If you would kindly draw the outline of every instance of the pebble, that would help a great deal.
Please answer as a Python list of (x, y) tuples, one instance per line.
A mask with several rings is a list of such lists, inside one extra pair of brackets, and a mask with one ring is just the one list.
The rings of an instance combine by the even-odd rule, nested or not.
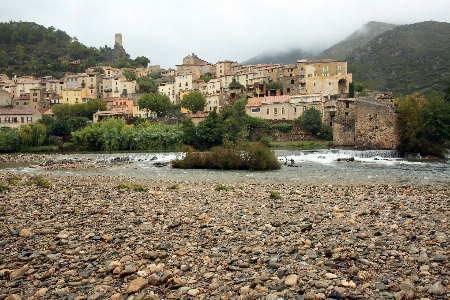
[[(241, 182), (225, 193), (214, 190), (219, 182), (182, 182), (93, 175), (45, 175), (53, 184), (42, 192), (41, 188), (25, 184), (32, 174), (0, 172), (0, 183), (17, 174), (22, 184), (11, 186), (7, 193), (0, 194), (0, 273), (1, 299), (37, 299), (41, 298), (139, 300), (174, 299), (337, 299), (444, 299), (450, 298), (449, 226), (450, 188), (438, 184), (429, 186), (399, 185), (323, 185), (259, 184)], [(148, 189), (143, 192), (116, 189), (123, 182), (143, 185)], [(283, 191), (283, 201), (269, 199), (270, 191)], [(35, 159), (38, 168), (44, 167), (45, 159)], [(181, 188), (176, 190), (166, 188), (176, 184)], [(351, 191), (352, 197), (344, 196)]]

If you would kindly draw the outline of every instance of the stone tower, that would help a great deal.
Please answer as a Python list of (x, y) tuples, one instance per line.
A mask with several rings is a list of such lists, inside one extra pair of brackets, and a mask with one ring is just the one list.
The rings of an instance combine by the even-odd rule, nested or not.
[(121, 33), (117, 33), (116, 35), (115, 33), (115, 46), (122, 46), (122, 35)]

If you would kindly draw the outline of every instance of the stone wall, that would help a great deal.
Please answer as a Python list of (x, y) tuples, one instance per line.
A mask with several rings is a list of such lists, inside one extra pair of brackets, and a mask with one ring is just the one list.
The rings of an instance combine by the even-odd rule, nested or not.
[(340, 99), (336, 101), (336, 110), (334, 119), (332, 123), (333, 133), (333, 142), (335, 146), (351, 146), (355, 145), (355, 130), (356, 116), (357, 112), (356, 105), (354, 99)]
[(355, 148), (376, 149), (396, 149), (399, 142), (399, 136), (396, 130), (396, 123), (397, 117), (394, 104), (392, 97), (374, 97), (366, 97), (355, 99), (338, 99), (336, 103), (336, 116), (333, 122), (333, 134), (335, 146), (355, 146)]
[[(251, 129), (249, 135), (249, 141), (259, 141), (261, 137), (267, 136), (271, 141), (306, 141), (317, 140), (310, 133), (305, 131), (298, 126), (294, 125), (291, 131), (287, 133), (281, 132), (275, 129), (271, 129), (269, 133), (266, 128), (262, 127), (254, 128)], [(270, 123), (275, 124), (282, 123), (295, 124), (293, 121), (285, 120), (271, 120)]]
[(397, 116), (393, 102), (389, 102), (368, 98), (363, 98), (359, 100), (357, 117), (355, 127), (355, 133), (356, 141), (355, 146), (359, 148), (382, 149), (395, 149), (399, 143), (399, 136), (396, 132), (396, 122)]

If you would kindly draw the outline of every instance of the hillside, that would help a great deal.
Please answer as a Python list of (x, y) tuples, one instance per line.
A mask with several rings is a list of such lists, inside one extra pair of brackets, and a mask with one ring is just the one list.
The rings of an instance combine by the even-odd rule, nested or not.
[(450, 81), (450, 23), (429, 21), (408, 25), (399, 26), (385, 32), (373, 39), (363, 47), (354, 50), (347, 58), (349, 72), (353, 73), (353, 81), (364, 81), (368, 87), (373, 89), (390, 91), (398, 95), (403, 95), (418, 91), (425, 91), (429, 89), (442, 90)]
[(11, 22), (5, 23), (0, 23), (0, 73), (5, 73), (10, 77), (14, 75), (53, 76), (58, 78), (63, 76), (65, 72), (83, 72), (88, 67), (95, 66), (100, 63), (108, 63), (126, 66), (131, 63), (129, 56), (122, 47), (112, 49), (108, 47), (98, 49), (94, 47), (87, 47), (74, 38), (70, 36), (65, 32), (53, 27), (45, 28), (44, 26), (29, 22)]
[(325, 50), (317, 58), (329, 58), (339, 60), (345, 60), (347, 55), (351, 53), (353, 49), (364, 46), (371, 40), (377, 36), (383, 33), (396, 27), (397, 25), (373, 21), (366, 24), (346, 38), (344, 40)]
[(317, 53), (310, 51), (304, 51), (300, 49), (295, 49), (285, 52), (265, 52), (253, 57), (249, 59), (244, 62), (246, 64), (252, 64), (271, 63), (292, 64), (296, 63), (298, 59), (306, 58), (307, 59), (313, 59), (316, 57)]

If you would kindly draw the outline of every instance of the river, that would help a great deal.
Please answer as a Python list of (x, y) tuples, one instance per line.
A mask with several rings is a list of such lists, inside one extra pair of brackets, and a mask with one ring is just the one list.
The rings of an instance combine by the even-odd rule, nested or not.
[(95, 164), (103, 164), (106, 168), (83, 170), (44, 170), (40, 168), (29, 168), (27, 163), (0, 163), (0, 169), (31, 173), (51, 173), (63, 175), (79, 174), (121, 176), (182, 181), (215, 181), (223, 183), (281, 183), (304, 184), (342, 184), (347, 185), (352, 184), (429, 185), (448, 185), (450, 181), (450, 159), (434, 160), (408, 160), (399, 158), (396, 151), (380, 150), (369, 150), (363, 151), (334, 149), (332, 150), (302, 151), (288, 150), (276, 150), (275, 152), (279, 160), (283, 165), (280, 170), (272, 171), (231, 171), (190, 169), (186, 170), (170, 168), (170, 164), (162, 167), (155, 166), (155, 162), (160, 163), (166, 163), (181, 155), (180, 153), (127, 153), (105, 154), (77, 154), (57, 155), (53, 156), (59, 159), (63, 157), (70, 159), (79, 159)]

